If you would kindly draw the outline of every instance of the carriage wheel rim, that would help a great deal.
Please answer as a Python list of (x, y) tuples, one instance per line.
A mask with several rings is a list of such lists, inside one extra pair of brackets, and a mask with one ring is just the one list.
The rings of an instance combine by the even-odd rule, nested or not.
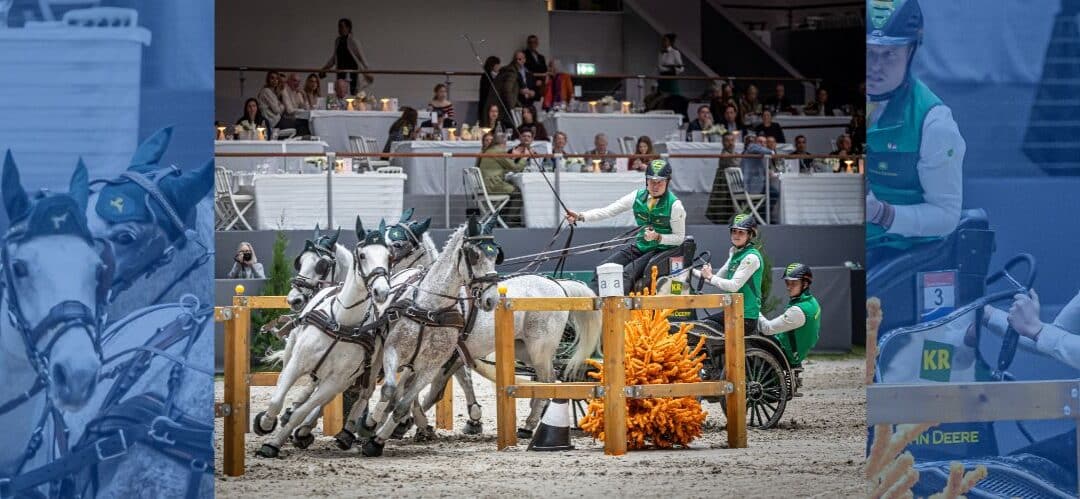
[(764, 427), (774, 418), (779, 411), (782, 395), (782, 388), (778, 382), (779, 372), (763, 358), (753, 356), (747, 358), (747, 406), (749, 426), (756, 427)]

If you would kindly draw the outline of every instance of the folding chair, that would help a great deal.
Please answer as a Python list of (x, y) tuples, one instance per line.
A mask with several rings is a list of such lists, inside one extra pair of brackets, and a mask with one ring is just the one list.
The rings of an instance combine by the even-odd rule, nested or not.
[[(363, 151), (369, 153), (380, 153), (382, 150), (376, 138), (365, 136), (361, 138), (363, 145)], [(376, 170), (383, 167), (390, 166), (391, 162), (388, 160), (379, 159), (373, 156), (367, 156), (367, 164), (374, 170)]]
[(766, 223), (759, 213), (760, 208), (764, 202), (765, 198), (765, 194), (751, 194), (746, 191), (744, 183), (741, 169), (737, 167), (729, 167), (724, 170), (730, 196), (735, 208), (738, 213), (749, 211), (753, 214), (760, 224)]
[(623, 154), (635, 154), (636, 138), (631, 136), (628, 136), (619, 138), (619, 143)]
[(232, 185), (232, 172), (222, 167), (215, 167), (215, 206), (218, 212), (218, 230), (231, 230), (239, 222), (247, 230), (253, 230), (243, 215), (254, 205), (254, 196), (234, 193)]
[(500, 210), (510, 201), (510, 195), (506, 194), (489, 194), (484, 183), (481, 171), (479, 167), (466, 167), (463, 172), (463, 178), (466, 195), (471, 204), (479, 207), (482, 215), (486, 216), (490, 214), (494, 215), (499, 224), (504, 228), (508, 228), (507, 224), (501, 219)]

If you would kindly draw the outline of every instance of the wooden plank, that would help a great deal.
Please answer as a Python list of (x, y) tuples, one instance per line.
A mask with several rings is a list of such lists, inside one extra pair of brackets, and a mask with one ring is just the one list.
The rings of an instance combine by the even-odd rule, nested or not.
[(1019, 381), (1004, 383), (982, 382), (966, 383), (900, 384), (875, 384), (867, 387), (867, 424), (981, 422), (1022, 420), (1044, 420), (1074, 418), (1080, 415), (1080, 399), (1072, 394), (1080, 392), (1080, 380), (1049, 380), (1045, 381)]
[(249, 391), (247, 381), (247, 374), (250, 367), (249, 350), (250, 309), (243, 307), (234, 307), (234, 319), (225, 323), (225, 373), (224, 402), (230, 406), (232, 413), (224, 418), (223, 429), (223, 473), (228, 476), (240, 476), (244, 474), (245, 446), (245, 434), (248, 428), (248, 417)]
[(732, 294), (732, 303), (724, 308), (725, 360), (725, 377), (733, 386), (734, 390), (727, 395), (726, 403), (727, 415), (727, 428), (729, 448), (747, 448), (746, 409), (745, 354), (744, 331), (743, 302), (743, 294)]
[(605, 387), (604, 404), (605, 455), (625, 455), (627, 446), (627, 405), (624, 391), (625, 383), (625, 365), (624, 325), (629, 319), (630, 315), (623, 297), (608, 297), (603, 299), (603, 348), (604, 358), (603, 371)]
[(286, 296), (236, 296), (234, 299), (234, 304), (240, 304), (245, 298), (248, 307), (254, 309), (286, 309), (290, 308), (286, 300)]
[(720, 308), (725, 306), (725, 302), (732, 294), (706, 294), (704, 295), (677, 295), (645, 296), (634, 299), (636, 309), (689, 309), (712, 308)]
[(343, 394), (337, 394), (330, 402), (323, 406), (322, 416), (323, 430), (324, 435), (335, 435), (341, 431), (343, 427), (344, 417), (343, 398)]
[(595, 310), (594, 298), (582, 297), (559, 297), (557, 298), (508, 298), (509, 306), (512, 311), (587, 311)]
[[(515, 380), (514, 366), (515, 362), (514, 343), (514, 322), (513, 311), (506, 307), (504, 299), (495, 309), (495, 338), (496, 372), (497, 437), (497, 445), (498, 451), (517, 444), (516, 427), (516, 401), (507, 394), (505, 388), (513, 384)], [(500, 291), (505, 298), (505, 289), (501, 287)]]
[(276, 386), (278, 378), (280, 374), (279, 372), (258, 372), (249, 374), (249, 382), (250, 386)]
[(599, 383), (583, 383), (579, 384), (563, 383), (530, 383), (509, 386), (514, 392), (508, 396), (515, 398), (539, 398), (543, 399), (560, 398), (579, 400), (585, 400), (593, 398), (594, 391), (595, 387), (599, 386)]
[(727, 395), (728, 391), (726, 382), (700, 382), (696, 383), (686, 383), (655, 385), (635, 385), (626, 388), (628, 398), (662, 398), (696, 396), (716, 396)]
[(453, 386), (454, 382), (451, 376), (447, 381), (441, 397), (436, 406), (436, 427), (443, 430), (452, 431), (454, 426), (453, 415)]

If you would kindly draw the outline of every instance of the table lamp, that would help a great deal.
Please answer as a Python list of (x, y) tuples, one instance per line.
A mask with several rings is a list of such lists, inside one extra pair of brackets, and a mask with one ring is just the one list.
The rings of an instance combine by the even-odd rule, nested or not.
[(592, 160), (593, 166), (593, 173), (600, 173), (600, 168), (601, 160)]
[(265, 134), (266, 127), (257, 127), (257, 140), (267, 140)]
[(591, 113), (596, 113), (596, 111), (597, 101), (590, 101), (589, 104)]
[(347, 110), (349, 111), (353, 111), (354, 109), (353, 103), (355, 99), (355, 98), (351, 97), (349, 97), (345, 99), (347, 103)]
[(390, 99), (388, 98), (383, 98), (381, 99), (380, 99), (382, 107), (381, 108), (382, 111), (389, 111), (389, 105)]
[(216, 140), (225, 140), (225, 133), (226, 127), (222, 126), (218, 126), (217, 129), (217, 136)]
[(631, 108), (632, 102), (630, 101), (622, 101), (622, 113), (627, 114), (631, 113)]

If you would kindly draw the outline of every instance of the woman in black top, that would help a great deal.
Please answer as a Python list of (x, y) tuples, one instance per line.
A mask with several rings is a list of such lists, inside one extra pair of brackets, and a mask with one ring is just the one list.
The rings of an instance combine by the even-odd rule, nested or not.
[(418, 113), (415, 108), (407, 107), (402, 107), (402, 116), (395, 121), (390, 127), (387, 141), (384, 147), (384, 153), (390, 152), (391, 146), (393, 142), (413, 140), (417, 133), (418, 129), (417, 125), (418, 117)]
[[(491, 86), (500, 69), (501, 60), (495, 56), (488, 56), (484, 63), (483, 69), (486, 74), (480, 76), (479, 95), (479, 105), (482, 108), (486, 102), (491, 91)], [(492, 126), (487, 124), (485, 122), (485, 126)]]
[(779, 143), (786, 143), (785, 137), (782, 126), (772, 120), (772, 112), (768, 109), (764, 109), (762, 112), (762, 123), (758, 125), (755, 129), (758, 135), (763, 135), (767, 137), (772, 137)]
[(270, 129), (270, 125), (259, 109), (258, 102), (255, 98), (248, 98), (245, 102), (243, 115), (237, 120), (233, 138), (241, 139), (240, 134), (244, 131), (255, 132), (258, 127), (263, 127), (268, 132)]
[[(347, 18), (343, 18), (338, 21), (338, 36), (335, 42), (334, 52), (322, 70), (333, 68), (340, 70), (368, 69), (366, 61), (357, 43), (352, 37), (352, 21)], [(338, 79), (348, 79), (350, 83), (350, 95), (357, 95), (358, 75), (338, 72)], [(373, 77), (367, 74), (362, 74), (363, 78), (369, 83), (373, 82)]]
[(513, 139), (518, 139), (520, 134), (523, 129), (527, 128), (533, 131), (533, 136), (534, 140), (548, 141), (549, 137), (544, 126), (536, 120), (535, 109), (530, 106), (524, 106), (521, 112), (521, 125), (514, 130)]

